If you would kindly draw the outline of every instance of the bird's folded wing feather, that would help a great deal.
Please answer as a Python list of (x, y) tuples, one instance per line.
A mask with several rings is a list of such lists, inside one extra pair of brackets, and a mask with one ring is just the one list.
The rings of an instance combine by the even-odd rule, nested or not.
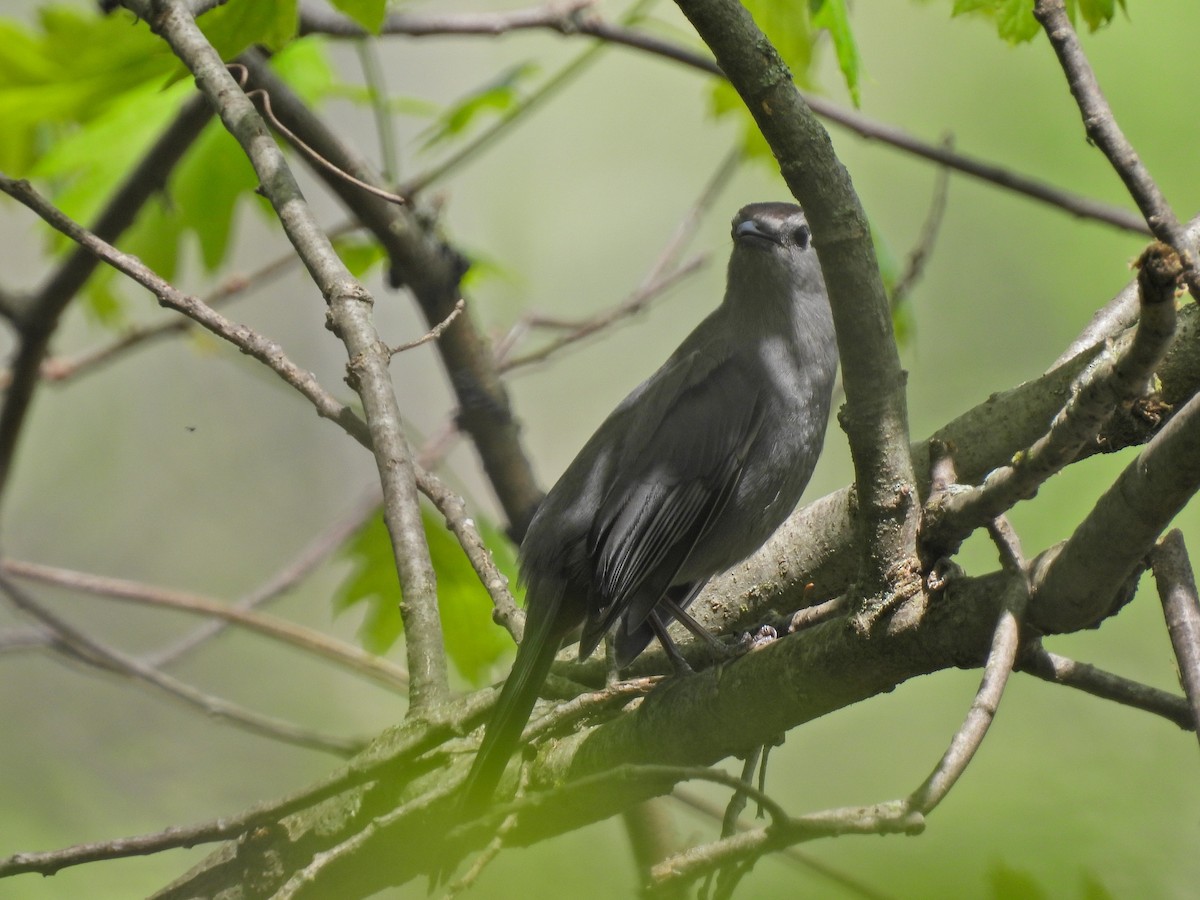
[(738, 481), (747, 452), (756, 437), (761, 419), (760, 386), (742, 364), (730, 359), (715, 360), (695, 351), (662, 371), (647, 391), (659, 395), (656, 402), (642, 401), (628, 427), (617, 470), (623, 475), (604, 498), (590, 537), (599, 603), (591, 604), (582, 642), (593, 646), (617, 617), (625, 613), (631, 626), (643, 620), (674, 579), (711, 520), (726, 503)]

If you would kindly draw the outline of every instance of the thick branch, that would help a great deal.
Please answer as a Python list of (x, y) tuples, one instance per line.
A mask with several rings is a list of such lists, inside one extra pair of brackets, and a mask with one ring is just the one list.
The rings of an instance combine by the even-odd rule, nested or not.
[(1134, 578), (1161, 532), (1200, 487), (1200, 396), (1193, 397), (1163, 428), (1108, 489), (1067, 541), (1043, 553), (1034, 563), (1034, 595), (1030, 607), (1030, 622), (1047, 634), (1090, 626), (1119, 607), (1131, 594)]
[(149, 4), (132, 0), (126, 5), (144, 17), (194, 75), (197, 84), (249, 158), (284, 230), (329, 304), (331, 327), (344, 343), (349, 358), (347, 378), (363, 402), (384, 497), (384, 517), (390, 535), (401, 587), (401, 614), (404, 620), (409, 673), (411, 678), (410, 712), (423, 711), (446, 696), (449, 687), (436, 594), (436, 579), (424, 535), (413, 464), (389, 370), (389, 355), (372, 322), (370, 295), (345, 267), (308, 207), (279, 147), (273, 141), (262, 119), (197, 26), (187, 6), (178, 0), (155, 0)]

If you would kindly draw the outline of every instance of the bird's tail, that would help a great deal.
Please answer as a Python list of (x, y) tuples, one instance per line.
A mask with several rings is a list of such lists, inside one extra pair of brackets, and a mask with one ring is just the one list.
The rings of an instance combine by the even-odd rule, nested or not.
[(481, 746), (465, 782), (462, 796), (464, 810), (479, 810), (488, 803), (520, 738), (562, 640), (563, 630), (559, 614), (562, 598), (561, 586), (547, 592), (550, 596), (525, 606), (528, 612), (524, 634), (511, 671), (489, 720)]

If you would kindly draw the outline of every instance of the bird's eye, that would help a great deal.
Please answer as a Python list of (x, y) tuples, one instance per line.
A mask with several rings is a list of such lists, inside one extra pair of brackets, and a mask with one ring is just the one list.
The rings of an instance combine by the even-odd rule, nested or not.
[(808, 248), (811, 236), (809, 229), (806, 225), (800, 225), (793, 231), (792, 238), (796, 246), (803, 250)]

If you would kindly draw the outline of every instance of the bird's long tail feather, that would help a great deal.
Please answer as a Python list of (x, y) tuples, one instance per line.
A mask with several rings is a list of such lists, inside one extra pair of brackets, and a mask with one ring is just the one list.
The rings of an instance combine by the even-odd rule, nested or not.
[(479, 809), (488, 803), (520, 738), (561, 642), (563, 630), (558, 620), (563, 591), (559, 588), (536, 604), (527, 604), (528, 615), (524, 635), (511, 671), (489, 720), (480, 749), (464, 784), (463, 803), (465, 809)]

